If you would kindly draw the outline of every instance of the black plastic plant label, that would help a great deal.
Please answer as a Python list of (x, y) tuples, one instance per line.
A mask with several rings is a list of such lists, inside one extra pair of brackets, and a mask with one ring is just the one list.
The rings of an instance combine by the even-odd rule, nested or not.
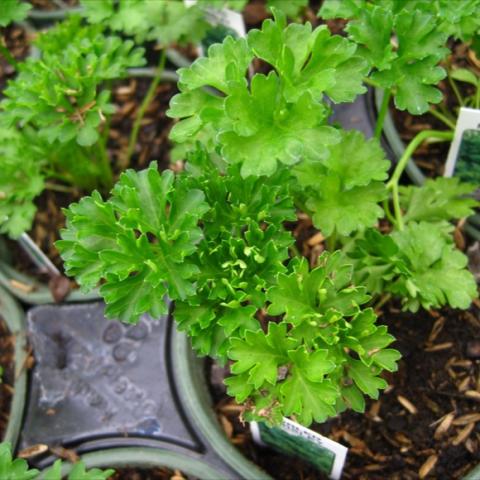
[(300, 458), (328, 475), (332, 480), (336, 480), (340, 479), (343, 469), (348, 449), (344, 446), (305, 427), (291, 420), (284, 418), (283, 422), (280, 426), (270, 427), (264, 423), (252, 422), (251, 427), (252, 436), (257, 443), (261, 445), (270, 447), (282, 453)]

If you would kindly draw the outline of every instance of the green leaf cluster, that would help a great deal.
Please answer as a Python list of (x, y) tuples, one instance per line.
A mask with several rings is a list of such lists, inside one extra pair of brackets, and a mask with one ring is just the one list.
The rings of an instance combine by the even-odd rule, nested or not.
[(461, 2), (452, 2), (448, 0), (409, 0), (416, 8), (437, 16), (439, 27), (443, 30), (450, 36), (463, 42), (471, 40), (480, 30), (480, 4), (479, 0), (465, 0)]
[(438, 308), (447, 305), (457, 308), (468, 308), (472, 300), (477, 297), (477, 286), (474, 278), (467, 268), (468, 258), (455, 247), (451, 233), (452, 228), (448, 221), (469, 216), (478, 204), (471, 196), (476, 187), (465, 183), (460, 183), (457, 178), (440, 178), (429, 180), (421, 187), (401, 187), (400, 196), (406, 227), (402, 230), (393, 230), (389, 235), (383, 235), (376, 230), (368, 230), (356, 240), (354, 248), (348, 254), (355, 262), (355, 279), (358, 284), (366, 285), (370, 293), (377, 294), (388, 292), (400, 297), (406, 309), (417, 311), (420, 306), (424, 308)]
[(181, 0), (80, 0), (84, 10), (84, 15), (92, 24), (101, 24), (108, 27), (113, 31), (120, 32), (130, 36), (134, 36), (139, 43), (148, 40), (153, 40), (162, 46), (168, 46), (172, 44), (178, 44), (183, 45), (191, 43), (198, 43), (205, 35), (210, 26), (206, 19), (200, 2), (194, 5), (188, 6)]
[[(330, 110), (324, 99), (326, 95), (335, 102), (350, 101), (365, 90), (362, 82), (368, 63), (356, 54), (356, 46), (347, 39), (330, 34), (326, 27), (312, 28), (311, 23), (286, 25), (286, 17), (279, 11), (275, 11), (275, 20), (266, 20), (260, 29), (251, 30), (246, 39), (227, 38), (222, 44), (215, 44), (209, 48), (207, 57), (197, 59), (190, 67), (179, 70), (181, 93), (173, 98), (167, 115), (180, 120), (172, 130), (170, 136), (175, 142), (193, 144), (199, 140), (211, 151), (217, 152), (229, 164), (240, 164), (242, 177), (265, 175), (271, 175), (279, 168), (305, 161), (318, 161), (327, 154), (326, 146), (336, 143), (340, 140), (339, 132), (327, 123)], [(255, 59), (263, 60), (272, 68), (268, 74), (256, 73), (249, 83), (246, 78), (249, 65)]]
[(81, 146), (90, 146), (97, 142), (99, 125), (105, 120), (105, 116), (114, 112), (114, 106), (109, 103), (110, 91), (101, 87), (103, 82), (125, 76), (127, 68), (144, 64), (143, 49), (135, 49), (132, 41), (122, 41), (119, 37), (103, 35), (98, 27), (80, 27), (80, 17), (72, 17), (58, 27), (41, 35), (37, 45), (44, 48), (40, 59), (31, 58), (19, 66), (19, 75), (11, 81), (3, 92), (6, 97), (0, 104), (2, 124), (9, 126), (16, 125), (31, 125), (36, 129), (40, 138), (44, 138), (50, 143), (58, 142), (65, 143), (74, 140)]
[(388, 194), (383, 181), (387, 179), (389, 164), (378, 142), (374, 139), (366, 140), (359, 131), (341, 131), (341, 142), (329, 147), (327, 157), (319, 161), (302, 162), (294, 167), (293, 172), (297, 179), (299, 191), (298, 195), (305, 203), (306, 210), (312, 215), (314, 225), (327, 236), (337, 233), (341, 235), (346, 235), (376, 225), (379, 218), (383, 217), (384, 213), (378, 203), (386, 198)]
[(8, 26), (11, 22), (18, 22), (22, 20), (27, 16), (28, 12), (32, 7), (29, 3), (23, 2), (19, 0), (2, 0), (2, 7), (0, 10), (0, 27), (4, 27)]
[(65, 261), (67, 274), (75, 276), (82, 289), (91, 289), (101, 282), (100, 291), (107, 304), (106, 315), (134, 323), (143, 312), (158, 316), (166, 312), (165, 295), (176, 302), (176, 316), (180, 329), (188, 332), (196, 349), (202, 354), (210, 354), (225, 362), (229, 336), (236, 332), (258, 326), (253, 314), (265, 304), (265, 291), (274, 282), (278, 273), (284, 271), (292, 236), (283, 229), (282, 222), (295, 219), (292, 202), (288, 192), (288, 183), (279, 180), (268, 184), (269, 179), (252, 177), (243, 182), (238, 167), (229, 167), (225, 173), (220, 173), (204, 151), (198, 151), (187, 168), (194, 172), (201, 162), (203, 172), (196, 175), (192, 173), (175, 177), (169, 170), (160, 175), (154, 162), (148, 169), (138, 173), (129, 170), (123, 174), (106, 203), (97, 192), (73, 205), (66, 211), (67, 225), (57, 245)]
[(14, 238), (29, 230), (36, 210), (33, 201), (42, 191), (47, 181), (52, 180), (90, 191), (95, 188), (109, 189), (112, 185), (112, 174), (104, 142), (100, 135), (115, 107), (110, 102), (109, 81), (126, 76), (127, 67), (143, 65), (143, 49), (135, 48), (132, 41), (105, 35), (101, 26), (85, 26), (79, 16), (72, 16), (39, 36), (34, 42), (40, 53), (39, 58), (33, 57), (18, 65), (18, 74), (3, 91), (5, 97), (0, 103), (0, 123), (3, 129), (0, 137), (0, 231)]
[(284, 416), (291, 416), (304, 425), (310, 425), (313, 421), (322, 422), (349, 406), (357, 411), (363, 411), (365, 407), (363, 395), (378, 398), (379, 391), (388, 385), (379, 375), (383, 368), (394, 372), (400, 355), (397, 351), (385, 348), (395, 340), (387, 332), (385, 326), (375, 326), (376, 317), (372, 309), (361, 307), (370, 299), (364, 287), (356, 287), (351, 284), (352, 266), (344, 263), (340, 251), (333, 254), (324, 253), (319, 260), (319, 265), (311, 271), (305, 259), (291, 261), (288, 273), (279, 275), (277, 285), (270, 288), (267, 295), (269, 301), (268, 314), (281, 319), (277, 322), (271, 321), (266, 332), (261, 329), (246, 332), (243, 338), (232, 338), (228, 354), (233, 362), (231, 369), (233, 375), (226, 380), (228, 392), (240, 402), (246, 402), (249, 407), (247, 418), (277, 423)]
[[(40, 472), (35, 469), (30, 469), (26, 460), (19, 458), (14, 459), (12, 456), (11, 446), (7, 441), (0, 444), (0, 477), (3, 480), (34, 480), (40, 477)], [(111, 469), (106, 470), (102, 470), (95, 468), (87, 470), (83, 462), (78, 462), (72, 466), (66, 480), (106, 480), (112, 476), (115, 472)], [(62, 480), (62, 460), (57, 460), (53, 466), (42, 472), (42, 477), (46, 480)]]
[(25, 136), (12, 129), (5, 129), (0, 131), (0, 232), (8, 234), (11, 238), (17, 238), (25, 231), (29, 229), (36, 211), (34, 200), (36, 196), (40, 194), (44, 187), (44, 177), (41, 170), (44, 163), (44, 151), (31, 143)]
[[(476, 285), (467, 269), (465, 256), (453, 246), (451, 220), (468, 216), (477, 203), (470, 198), (473, 187), (449, 178), (427, 181), (423, 187), (402, 187), (387, 181), (389, 164), (377, 140), (367, 140), (357, 131), (344, 131), (328, 124), (331, 102), (347, 102), (363, 91), (362, 80), (370, 65), (351, 40), (330, 34), (324, 26), (314, 29), (310, 25), (288, 24), (284, 15), (276, 10), (274, 20), (266, 20), (260, 30), (251, 30), (246, 39), (226, 38), (222, 44), (212, 44), (206, 56), (179, 71), (179, 94), (172, 99), (168, 115), (179, 120), (170, 134), (186, 151), (185, 169), (175, 176), (170, 170), (160, 174), (154, 162), (146, 171), (124, 173), (107, 201), (96, 192), (68, 208), (67, 226), (57, 244), (69, 272), (86, 291), (99, 285), (108, 316), (134, 323), (144, 312), (156, 316), (166, 312), (165, 297), (175, 300), (174, 316), (180, 329), (188, 334), (196, 351), (231, 366), (228, 393), (246, 405), (247, 418), (276, 422), (288, 415), (305, 424), (322, 421), (348, 407), (361, 412), (365, 407), (364, 394), (374, 399), (387, 384), (381, 376), (382, 370), (395, 371), (399, 353), (389, 347), (394, 340), (384, 326), (377, 326), (370, 295), (387, 294), (399, 296), (408, 310), (446, 305), (465, 308), (476, 295)], [(287, 223), (295, 220), (294, 206), (311, 216), (314, 224), (326, 238), (329, 250), (311, 267), (304, 258), (288, 261), (295, 249)], [(437, 39), (428, 26), (402, 25), (410, 29), (434, 52)], [(415, 65), (417, 46), (406, 38), (401, 50), (391, 49), (392, 63), (406, 51)], [(335, 4), (344, 11), (364, 5), (364, 0), (349, 0)], [(257, 73), (248, 81), (248, 71), (253, 61), (264, 64), (266, 73)], [(390, 4), (392, 15), (401, 15), (403, 7)], [(396, 218), (389, 210), (392, 194)], [(385, 215), (382, 232), (375, 227)]]
[(444, 19), (435, 12), (434, 2), (414, 1), (399, 2), (395, 0), (325, 0), (319, 12), (319, 16), (326, 19), (337, 18), (345, 18), (349, 20), (346, 30), (351, 40), (359, 45), (359, 52), (370, 64), (373, 68), (370, 78), (376, 84), (385, 89), (393, 92), (396, 107), (400, 110), (405, 110), (414, 115), (425, 113), (431, 103), (440, 103), (443, 94), (435, 86), (447, 74), (438, 64), (449, 52), (445, 45), (449, 34), (443, 26)]
[[(238, 166), (229, 167), (224, 174), (203, 165), (203, 172), (197, 176), (184, 178), (187, 183), (204, 191), (206, 202), (211, 206), (202, 219), (203, 237), (194, 256), (198, 271), (195, 294), (182, 302), (176, 302), (175, 317), (181, 330), (187, 331), (196, 350), (203, 355), (213, 355), (222, 362), (226, 362), (230, 337), (241, 334), (246, 330), (260, 328), (255, 314), (266, 303), (266, 291), (276, 280), (278, 274), (285, 271), (284, 263), (289, 257), (288, 247), (293, 243), (292, 235), (284, 230), (283, 222), (296, 220), (288, 185), (288, 176), (283, 172), (271, 178), (263, 177), (250, 177), (242, 179)], [(199, 162), (191, 157), (191, 161)], [(208, 158), (203, 151), (204, 158)]]
[(169, 170), (160, 175), (154, 162), (147, 170), (137, 173), (132, 170), (123, 173), (113, 190), (110, 201), (104, 202), (98, 192), (83, 198), (66, 212), (67, 227), (57, 245), (64, 258), (67, 274), (76, 276), (78, 282), (84, 290), (91, 289), (102, 280), (100, 291), (107, 304), (106, 315), (128, 322), (136, 321), (141, 314), (149, 313), (156, 318), (167, 311), (163, 297), (168, 294), (172, 300), (182, 300), (196, 292), (192, 278), (198, 271), (198, 267), (189, 259), (203, 235), (197, 224), (199, 219), (208, 207), (201, 190), (184, 188)]

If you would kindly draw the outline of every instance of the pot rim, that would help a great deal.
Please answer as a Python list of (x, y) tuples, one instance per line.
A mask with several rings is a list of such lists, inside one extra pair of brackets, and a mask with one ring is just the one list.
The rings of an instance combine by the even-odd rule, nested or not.
[(22, 423), (26, 397), (27, 383), (27, 374), (25, 366), (27, 355), (26, 346), (27, 344), (25, 326), (25, 316), (23, 311), (18, 304), (5, 289), (0, 287), (0, 301), (2, 317), (11, 333), (15, 338), (14, 379), (13, 392), (7, 426), (3, 439), (3, 441), (11, 442), (13, 450), (17, 442)]

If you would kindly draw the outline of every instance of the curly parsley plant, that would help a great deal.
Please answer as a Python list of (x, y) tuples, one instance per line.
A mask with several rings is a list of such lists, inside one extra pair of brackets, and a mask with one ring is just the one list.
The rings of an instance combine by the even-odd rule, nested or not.
[[(375, 399), (388, 384), (381, 376), (382, 370), (395, 371), (400, 354), (390, 347), (394, 339), (383, 325), (377, 325), (374, 303), (382, 295), (397, 295), (409, 310), (447, 305), (465, 308), (476, 295), (476, 284), (465, 267), (466, 257), (454, 247), (449, 220), (468, 215), (477, 203), (467, 196), (474, 187), (449, 179), (432, 180), (423, 187), (399, 188), (398, 181), (407, 160), (403, 159), (389, 180), (386, 158), (376, 139), (366, 140), (359, 132), (342, 130), (329, 124), (330, 107), (327, 98), (334, 102), (349, 102), (366, 90), (362, 81), (370, 66), (353, 41), (331, 34), (327, 28), (287, 23), (284, 15), (277, 11), (274, 20), (266, 20), (260, 30), (251, 30), (246, 39), (228, 39), (209, 48), (208, 56), (179, 71), (179, 94), (172, 99), (169, 115), (178, 119), (170, 137), (188, 152), (184, 172), (159, 172), (154, 162), (145, 171), (124, 173), (106, 201), (97, 192), (67, 209), (67, 225), (58, 244), (68, 271), (86, 291), (98, 285), (107, 305), (106, 316), (134, 323), (144, 312), (156, 316), (166, 312), (165, 296), (175, 301), (174, 316), (180, 330), (187, 332), (196, 351), (230, 365), (231, 376), (226, 380), (229, 394), (245, 405), (245, 418), (277, 423), (287, 415), (306, 425), (323, 421), (348, 407), (360, 412), (365, 408), (364, 395)], [(308, 214), (326, 239), (327, 249), (312, 266), (296, 252), (293, 236), (287, 227), (296, 217), (296, 209)], [(270, 64), (271, 70), (248, 79), (248, 69), (255, 58)], [(376, 228), (385, 217), (383, 230)]]

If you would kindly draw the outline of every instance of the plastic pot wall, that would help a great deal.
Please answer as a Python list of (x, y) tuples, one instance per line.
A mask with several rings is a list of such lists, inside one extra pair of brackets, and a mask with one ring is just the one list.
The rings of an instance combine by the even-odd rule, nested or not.
[[(105, 319), (103, 302), (38, 306), (28, 312), (27, 327), (37, 362), (31, 371), (28, 403), (19, 448), (24, 449), (40, 443), (58, 445), (74, 450), (88, 461), (90, 466), (114, 467), (130, 465), (140, 467), (165, 466), (178, 469), (195, 477), (207, 479), (267, 479), (271, 478), (249, 461), (230, 443), (217, 421), (207, 387), (204, 362), (195, 356), (186, 337), (177, 332), (171, 314), (155, 320), (144, 315), (136, 326)], [(56, 459), (47, 453), (33, 459), (32, 465), (43, 470)]]
[(4, 436), (0, 440), (9, 442), (14, 446), (16, 445), (22, 423), (26, 394), (27, 375), (26, 370), (26, 339), (24, 315), (23, 311), (17, 303), (4, 289), (0, 288), (0, 312), (10, 332), (15, 338), (14, 380), (13, 392), (7, 426)]

